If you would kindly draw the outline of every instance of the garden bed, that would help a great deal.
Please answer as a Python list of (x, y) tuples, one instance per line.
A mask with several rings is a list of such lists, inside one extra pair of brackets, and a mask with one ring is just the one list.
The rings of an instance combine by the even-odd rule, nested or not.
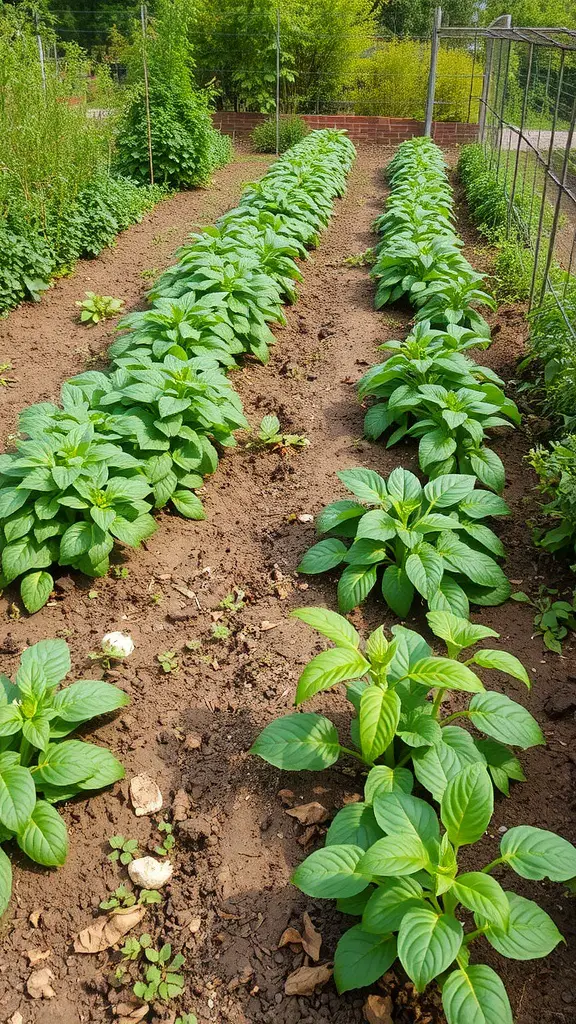
[[(313, 538), (313, 524), (302, 520), (341, 494), (335, 471), (362, 465), (386, 475), (397, 465), (415, 469), (414, 445), (390, 449), (362, 440), (363, 411), (356, 401), (355, 383), (376, 357), (377, 343), (404, 335), (410, 312), (373, 311), (374, 289), (365, 268), (350, 268), (343, 260), (373, 244), (369, 226), (384, 204), (382, 169), (391, 154), (379, 147), (361, 148), (342, 201), (317, 253), (305, 267), (305, 280), (267, 368), (250, 364), (232, 376), (253, 427), (265, 413), (277, 413), (284, 430), (307, 435), (312, 445), (299, 454), (236, 451), (226, 455), (206, 489), (207, 522), (195, 523), (164, 512), (160, 531), (139, 551), (125, 553), (126, 578), (83, 582), (63, 572), (56, 584), (56, 599), (31, 618), (8, 621), (6, 596), (0, 603), (5, 625), (0, 644), (8, 672), (23, 647), (47, 636), (63, 636), (71, 646), (75, 678), (100, 675), (88, 656), (111, 628), (130, 631), (137, 649), (114, 677), (131, 696), (132, 707), (90, 733), (124, 761), (128, 779), (144, 770), (160, 785), (167, 813), (181, 788), (191, 800), (187, 818), (176, 828), (175, 873), (165, 903), (148, 909), (143, 928), (185, 953), (188, 1009), (202, 1022), (305, 1024), (362, 1022), (363, 991), (337, 997), (332, 983), (311, 999), (283, 995), (285, 978), (304, 959), (288, 947), (278, 950), (279, 936), (307, 910), (324, 937), (321, 962), (331, 961), (341, 918), (325, 904), (303, 897), (289, 882), (291, 871), (321, 839), (286, 813), (290, 806), (318, 801), (332, 814), (362, 788), (361, 776), (350, 769), (333, 768), (319, 775), (290, 775), (273, 769), (246, 753), (261, 727), (290, 708), (299, 671), (320, 646), (310, 631), (286, 615), (301, 604), (335, 606), (331, 579), (304, 582), (294, 569)], [(64, 807), (72, 848), (65, 866), (52, 874), (16, 858), (13, 906), (3, 922), (4, 954), (0, 978), (3, 1021), (19, 1010), (25, 1024), (68, 1024), (110, 1020), (109, 956), (74, 956), (71, 942), (126, 873), (106, 859), (109, 837), (119, 833), (137, 839), (143, 852), (159, 842), (153, 820), (133, 817), (126, 781), (109, 791)], [(126, 298), (129, 308), (139, 301), (146, 286), (140, 271), (166, 265), (168, 254), (196, 223), (208, 223), (238, 196), (241, 181), (254, 175), (253, 162), (241, 161), (216, 173), (217, 190), (174, 197), (121, 238), (117, 247), (58, 284), (39, 306), (14, 311), (0, 329), (2, 361), (11, 360), (16, 384), (2, 392), (2, 434), (7, 436), (22, 405), (56, 395), (59, 383), (106, 347), (110, 330), (100, 326), (89, 332), (75, 324), (75, 302), (87, 288)], [(514, 787), (512, 799), (498, 798), (495, 816), (479, 851), (491, 860), (501, 829), (523, 822), (551, 829), (574, 841), (573, 787), (574, 715), (550, 718), (545, 705), (559, 691), (576, 695), (574, 647), (565, 643), (563, 658), (545, 651), (533, 634), (531, 609), (510, 602), (472, 617), (500, 631), (504, 647), (523, 659), (535, 681), (531, 695), (516, 693), (540, 722), (548, 742), (521, 755), (528, 782)], [(568, 941), (545, 960), (524, 964), (503, 960), (485, 944), (481, 955), (502, 973), (518, 1024), (553, 1024), (574, 1019), (574, 910), (560, 887), (536, 882), (539, 902), (552, 916)], [(499, 529), (508, 553), (506, 570), (515, 588), (534, 592), (540, 583), (570, 585), (558, 565), (531, 546), (527, 522), (535, 512), (534, 477), (522, 460), (531, 443), (525, 426), (496, 445), (508, 469), (506, 495), (514, 514)], [(520, 309), (507, 308), (490, 318), (495, 342), (483, 358), (509, 381), (526, 332)], [(390, 979), (394, 1024), (441, 1022), (433, 996), (414, 1000), (411, 985)], [(34, 951), (46, 952), (55, 994), (49, 1001), (31, 1001), (25, 991)], [(379, 601), (371, 600), (351, 618), (362, 630), (396, 621)], [(489, 259), (463, 215), (459, 227), (475, 267)], [(238, 587), (245, 592), (245, 608), (222, 612), (218, 604)], [(179, 670), (163, 674), (156, 656), (175, 651)], [(212, 627), (222, 622), (232, 631), (228, 639), (212, 639)], [(515, 891), (531, 897), (536, 884), (514, 879)], [(422, 631), (426, 622), (420, 613), (407, 622)], [(327, 697), (334, 711), (341, 714), (337, 697)], [(152, 238), (175, 231), (159, 245)]]

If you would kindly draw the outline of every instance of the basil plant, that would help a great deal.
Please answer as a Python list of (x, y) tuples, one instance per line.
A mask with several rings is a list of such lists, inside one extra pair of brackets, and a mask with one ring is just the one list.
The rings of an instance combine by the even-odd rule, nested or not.
[(317, 574), (345, 565), (338, 584), (338, 601), (341, 612), (348, 612), (363, 602), (378, 583), (386, 603), (400, 618), (407, 616), (417, 592), (432, 610), (447, 610), (464, 617), (469, 615), (469, 602), (486, 606), (502, 604), (510, 595), (510, 584), (495, 558), (505, 556), (499, 537), (481, 521), (487, 517), (507, 514), (510, 510), (502, 498), (490, 492), (476, 489), (476, 478), (469, 474), (444, 474), (422, 485), (415, 475), (402, 468), (395, 469), (386, 480), (372, 470), (358, 468), (338, 473), (339, 478), (358, 500), (337, 501), (327, 506), (316, 519), (317, 532), (326, 536), (305, 553), (297, 569), (304, 574)]
[[(122, 765), (107, 749), (81, 740), (67, 738), (71, 733), (96, 716), (108, 714), (128, 704), (128, 696), (118, 687), (101, 680), (82, 680), (60, 688), (71, 667), (68, 645), (61, 639), (47, 639), (27, 648), (23, 653), (13, 682), (5, 675), (0, 675), (0, 845), (13, 840), (32, 861), (47, 867), (57, 867), (64, 863), (69, 848), (66, 825), (53, 805), (78, 795), (82, 796), (111, 785), (125, 775)], [(7, 854), (0, 846), (0, 915), (4, 913), (10, 901), (12, 882), (11, 864)]]
[(479, 870), (460, 870), (458, 857), (461, 847), (470, 847), (483, 837), (493, 813), (493, 791), (485, 766), (475, 762), (461, 769), (448, 783), (441, 799), (439, 817), (428, 803), (412, 795), (409, 771), (401, 780), (374, 768), (367, 777), (363, 802), (345, 806), (335, 817), (327, 833), (325, 847), (310, 854), (294, 873), (292, 881), (303, 893), (314, 898), (335, 899), (338, 910), (362, 920), (345, 931), (338, 943), (334, 958), (334, 977), (339, 993), (363, 987), (376, 982), (398, 960), (419, 993), (435, 980), (441, 989), (443, 1008), (448, 1024), (480, 1023), (513, 1024), (512, 1010), (502, 980), (491, 966), (473, 961), (475, 941), (482, 936), (499, 955), (523, 962), (545, 957), (564, 939), (550, 916), (536, 903), (505, 887), (492, 873), (504, 867), (526, 880), (566, 882), (576, 873), (576, 848), (562, 837), (543, 829), (524, 825), (509, 828), (502, 837), (498, 856)]
[[(402, 788), (412, 777), (409, 766), (420, 784), (439, 802), (453, 777), (469, 764), (483, 765), (489, 772), (496, 787), (508, 796), (510, 780), (525, 780), (519, 760), (508, 748), (526, 749), (545, 742), (540, 727), (527, 710), (504, 694), (486, 689), (475, 668), (499, 671), (530, 688), (530, 679), (522, 663), (507, 651), (477, 646), (482, 641), (500, 636), (494, 630), (443, 611), (428, 612), (428, 625), (446, 644), (448, 656), (436, 656), (422, 636), (397, 624), (392, 629), (392, 637), (387, 639), (381, 626), (372, 633), (362, 650), (360, 635), (347, 619), (326, 609), (310, 607), (292, 613), (337, 645), (316, 655), (305, 667), (298, 682), (295, 700), (297, 706), (341, 683), (352, 708), (349, 743), (341, 744), (336, 726), (326, 717), (315, 712), (293, 713), (269, 723), (254, 743), (251, 752), (283, 770), (323, 770), (343, 757), (352, 757), (371, 768), (377, 765), (376, 774)], [(452, 705), (457, 696), (457, 708), (444, 715), (442, 706), (448, 696)], [(457, 722), (469, 723), (486, 739), (474, 735)]]

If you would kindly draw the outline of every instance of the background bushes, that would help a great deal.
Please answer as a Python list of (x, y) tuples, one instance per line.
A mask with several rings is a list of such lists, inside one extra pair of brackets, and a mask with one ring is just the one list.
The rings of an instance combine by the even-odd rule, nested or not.
[[(281, 119), (279, 127), (279, 152), (282, 153), (305, 137), (311, 131), (303, 119), (295, 115), (295, 116)], [(255, 128), (251, 134), (251, 143), (258, 152), (271, 153), (276, 153), (276, 118), (270, 118)]]

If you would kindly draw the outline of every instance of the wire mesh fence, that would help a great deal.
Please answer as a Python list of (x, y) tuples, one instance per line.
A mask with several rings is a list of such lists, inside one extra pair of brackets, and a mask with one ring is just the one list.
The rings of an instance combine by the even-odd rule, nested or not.
[[(507, 235), (523, 243), (522, 256), (529, 285), (529, 303), (532, 310), (555, 305), (576, 341), (576, 137), (576, 32), (562, 28), (535, 28), (513, 27), (510, 16), (504, 15), (488, 27), (437, 27), (439, 49), (463, 50), (473, 56), (475, 70), (469, 81), (471, 112), (478, 110), (479, 136), (489, 166), (505, 189), (507, 200)], [(431, 82), (430, 105), (434, 110), (438, 103), (436, 83)]]

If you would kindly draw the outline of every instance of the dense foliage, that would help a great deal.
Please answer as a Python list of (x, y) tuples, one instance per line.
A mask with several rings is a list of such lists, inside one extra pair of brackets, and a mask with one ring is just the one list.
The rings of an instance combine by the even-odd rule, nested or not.
[(235, 444), (234, 431), (247, 426), (239, 397), (221, 371), (235, 366), (242, 352), (265, 362), (274, 339), (269, 324), (283, 322), (282, 301), (295, 299), (294, 282), (302, 277), (293, 259), (315, 243), (330, 219), (334, 197), (342, 194), (355, 149), (340, 131), (313, 132), (270, 168), (260, 182), (246, 187), (239, 206), (180, 250), (178, 263), (159, 278), (152, 291), (149, 311), (127, 315), (119, 325), (124, 333), (110, 349), (113, 362), (110, 372), (87, 371), (63, 386), (60, 405), (41, 403), (25, 410), (20, 417), (21, 438), (15, 442), (15, 451), (0, 457), (0, 549), (2, 560), (1, 587), (20, 579), (22, 602), (31, 613), (44, 605), (52, 589), (51, 564), (69, 565), (91, 576), (105, 575), (116, 540), (135, 547), (157, 528), (151, 511), (170, 502), (182, 515), (199, 520), (205, 513), (195, 491), (216, 467), (221, 449)]
[(298, 142), (308, 134), (310, 130), (304, 120), (298, 116), (282, 117), (279, 124), (278, 140), (277, 139), (276, 118), (269, 118), (254, 129), (251, 134), (251, 141), (253, 146), (258, 152), (276, 153), (276, 145), (278, 141), (278, 150), (281, 154)]
[[(0, 679), (0, 844), (13, 839), (30, 859), (45, 867), (55, 867), (64, 863), (68, 850), (67, 826), (54, 807), (56, 803), (109, 786), (124, 776), (123, 767), (106, 748), (66, 737), (94, 717), (115, 711), (128, 703), (128, 697), (120, 688), (101, 680), (83, 680), (58, 688), (70, 670), (70, 653), (64, 639), (41, 640), (23, 652), (13, 683), (5, 674)], [(0, 846), (0, 916), (6, 910), (11, 896), (12, 876), (10, 859)]]

